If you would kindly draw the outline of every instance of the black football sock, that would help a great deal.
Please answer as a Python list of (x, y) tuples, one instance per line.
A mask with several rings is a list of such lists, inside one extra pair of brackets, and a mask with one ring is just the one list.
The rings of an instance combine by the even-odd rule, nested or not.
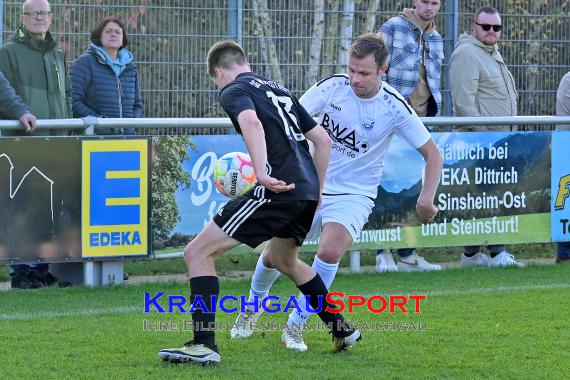
[(319, 274), (317, 273), (314, 278), (304, 284), (298, 286), (298, 288), (305, 296), (309, 296), (309, 304), (313, 310), (318, 309), (319, 307), (319, 298), (321, 298), (321, 304), (320, 311), (317, 312), (318, 315), (325, 324), (331, 328), (333, 336), (338, 337), (345, 337), (349, 335), (353, 332), (353, 329), (349, 328), (345, 322), (344, 318), (341, 313), (334, 313), (325, 310), (329, 307), (332, 309), (337, 309), (325, 299), (329, 292)]
[[(202, 276), (190, 278), (190, 301), (192, 306), (199, 295), (208, 311), (214, 310), (215, 305), (213, 305), (212, 298), (214, 295), (216, 300), (219, 294), (219, 284), (218, 277), (214, 276)], [(194, 328), (194, 342), (203, 344), (216, 351), (217, 347), (215, 343), (215, 334), (214, 330), (215, 312), (205, 312), (200, 308), (195, 308), (192, 317)]]

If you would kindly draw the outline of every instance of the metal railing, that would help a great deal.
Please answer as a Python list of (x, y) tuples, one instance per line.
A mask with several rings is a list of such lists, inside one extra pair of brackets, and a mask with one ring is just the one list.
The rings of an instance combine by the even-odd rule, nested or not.
[[(233, 126), (229, 118), (104, 118), (88, 117), (73, 119), (50, 119), (38, 120), (38, 129), (64, 129), (76, 131), (84, 131), (85, 134), (90, 135), (99, 128), (134, 128), (140, 132), (149, 129), (153, 129), (160, 134), (160, 130), (167, 129), (187, 129), (190, 135), (194, 128), (203, 132), (204, 128), (214, 134), (228, 134), (228, 129), (233, 130)], [(442, 117), (420, 118), (426, 126), (441, 127), (448, 127), (449, 131), (453, 126), (485, 125), (539, 126), (543, 130), (559, 124), (570, 125), (570, 116), (545, 116), (492, 117)], [(22, 130), (20, 122), (16, 120), (0, 120), (0, 130)]]

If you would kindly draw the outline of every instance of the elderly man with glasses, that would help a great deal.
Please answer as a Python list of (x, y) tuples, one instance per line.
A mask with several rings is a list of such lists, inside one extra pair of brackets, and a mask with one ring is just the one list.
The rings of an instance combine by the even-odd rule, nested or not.
[[(34, 115), (39, 119), (57, 119), (72, 118), (71, 82), (67, 74), (64, 52), (58, 45), (48, 30), (53, 19), (50, 4), (45, 0), (26, 0), (22, 6), (21, 25), (0, 50), (0, 69), (17, 94), (29, 108), (30, 113)], [(22, 264), (11, 266), (12, 288), (35, 288), (52, 285), (66, 286), (70, 284), (60, 282), (48, 272), (48, 264), (40, 264), (33, 266)], [(39, 210), (35, 219), (28, 224), (29, 234), (19, 240), (33, 241), (38, 244), (52, 236), (42, 236), (41, 229), (33, 226), (43, 222)], [(61, 134), (61, 132), (37, 128), (29, 128), (19, 131), (2, 131), (3, 136), (25, 135), (31, 133), (35, 135), (50, 135)], [(30, 252), (31, 257), (35, 256), (35, 252)]]
[[(507, 67), (498, 49), (497, 43), (501, 36), (502, 25), (499, 13), (494, 7), (482, 7), (475, 13), (472, 34), (465, 33), (460, 36), (451, 58), (449, 70), (454, 116), (517, 116), (517, 95), (514, 79)], [(460, 266), (481, 266), (485, 267), (502, 266), (523, 266), (507, 250), (506, 245), (488, 245), (489, 256), (479, 251), (481, 246), (466, 246), (460, 260)], [(458, 131), (509, 131), (511, 126), (467, 126), (455, 128)]]
[[(64, 53), (48, 30), (54, 17), (51, 11), (49, 2), (45, 0), (28, 0), (23, 3), (20, 19), (21, 25), (0, 50), (0, 68), (16, 92), (29, 107), (31, 112), (39, 119), (57, 119), (72, 118), (71, 82), (68, 77), (67, 73)], [(33, 135), (52, 135), (55, 131), (36, 129)]]

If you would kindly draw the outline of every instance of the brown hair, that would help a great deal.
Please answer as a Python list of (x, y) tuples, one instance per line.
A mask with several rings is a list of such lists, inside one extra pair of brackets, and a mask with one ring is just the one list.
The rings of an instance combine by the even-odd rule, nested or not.
[(109, 22), (113, 22), (119, 25), (122, 30), (123, 34), (123, 38), (121, 48), (127, 47), (128, 43), (128, 37), (124, 25), (120, 19), (116, 17), (105, 17), (99, 21), (91, 32), (90, 38), (92, 43), (98, 46), (102, 47), (101, 36), (104, 29)]
[(372, 33), (366, 33), (355, 38), (351, 45), (349, 53), (351, 57), (362, 59), (367, 57), (372, 54), (378, 67), (379, 68), (384, 65), (388, 56), (388, 51), (384, 41), (380, 35)]
[(477, 22), (478, 18), (478, 17), (481, 13), (492, 14), (497, 14), (499, 13), (497, 9), (489, 6), (483, 6), (477, 10), (474, 16), (474, 22)]
[(209, 76), (213, 78), (215, 77), (215, 68), (221, 68), (228, 69), (235, 64), (242, 65), (247, 63), (247, 59), (244, 51), (238, 43), (230, 40), (216, 42), (209, 50), (207, 56), (207, 68)]

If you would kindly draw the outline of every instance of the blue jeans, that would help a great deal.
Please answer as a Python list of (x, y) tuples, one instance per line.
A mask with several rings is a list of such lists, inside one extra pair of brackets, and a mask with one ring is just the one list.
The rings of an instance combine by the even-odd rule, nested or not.
[[(503, 251), (506, 251), (506, 246), (504, 245), (488, 245), (487, 248), (490, 254), (492, 255), (496, 255)], [(481, 246), (465, 246), (464, 249), (464, 253), (467, 255), (473, 255), (481, 251)]]
[(558, 243), (557, 244), (557, 256), (560, 258), (566, 259), (570, 259), (570, 242), (560, 242)]
[(415, 249), (416, 248), (402, 248), (397, 250), (397, 254), (402, 258), (403, 257), (407, 257), (412, 255)]

